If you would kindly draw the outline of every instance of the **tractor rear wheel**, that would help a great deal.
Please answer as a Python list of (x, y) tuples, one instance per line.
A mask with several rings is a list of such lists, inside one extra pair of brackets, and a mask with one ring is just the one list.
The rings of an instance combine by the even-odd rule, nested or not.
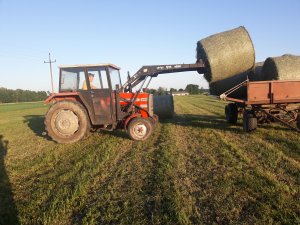
[(257, 127), (257, 119), (254, 114), (254, 113), (248, 110), (244, 110), (243, 115), (243, 130), (246, 132), (250, 132), (256, 129)]
[(127, 128), (127, 131), (129, 135), (132, 140), (141, 141), (143, 141), (149, 138), (152, 133), (154, 129), (154, 125), (150, 120), (146, 118), (136, 117), (131, 120)]
[(79, 103), (71, 101), (63, 101), (53, 104), (49, 110), (46, 115), (45, 122), (46, 130), (49, 136), (55, 141), (59, 143), (73, 143), (78, 141), (84, 138), (88, 134), (90, 127), (90, 122), (86, 111), (84, 107)]
[(225, 106), (225, 111), (226, 121), (231, 124), (235, 124), (237, 123), (238, 115), (238, 110), (236, 104), (232, 103), (229, 104)]

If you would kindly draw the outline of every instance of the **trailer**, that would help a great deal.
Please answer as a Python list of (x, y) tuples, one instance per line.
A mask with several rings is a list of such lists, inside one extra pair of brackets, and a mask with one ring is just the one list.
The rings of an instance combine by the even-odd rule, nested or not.
[[(220, 96), (219, 98), (232, 102), (225, 106), (225, 114), (227, 122), (231, 124), (237, 124), (238, 114), (242, 112), (243, 118), (243, 131), (250, 132), (256, 129), (258, 124), (274, 122), (279, 122), (293, 130), (300, 133), (300, 80), (270, 81), (257, 81), (253, 82), (246, 79), (245, 81), (227, 91)], [(246, 98), (236, 98), (230, 97), (230, 94), (240, 89), (246, 87)]]

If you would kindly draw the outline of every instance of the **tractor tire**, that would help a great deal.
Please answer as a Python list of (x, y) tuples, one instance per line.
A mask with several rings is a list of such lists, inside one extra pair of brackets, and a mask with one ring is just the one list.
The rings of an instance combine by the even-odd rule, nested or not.
[(246, 132), (250, 132), (256, 129), (257, 127), (257, 119), (254, 114), (250, 111), (246, 110), (244, 110), (243, 117), (243, 130)]
[(132, 140), (139, 141), (143, 141), (149, 138), (151, 134), (152, 134), (154, 129), (154, 125), (149, 119), (138, 117), (136, 117), (131, 120), (127, 128), (127, 133), (128, 131), (129, 136)]
[(73, 143), (78, 141), (84, 138), (89, 133), (90, 127), (90, 121), (87, 112), (83, 106), (79, 103), (71, 101), (60, 101), (51, 106), (45, 117), (45, 124), (46, 130), (49, 136), (55, 141), (59, 143)]
[(225, 111), (226, 121), (230, 124), (235, 124), (237, 123), (238, 115), (238, 109), (236, 105), (237, 104), (231, 103), (226, 106), (225, 107)]

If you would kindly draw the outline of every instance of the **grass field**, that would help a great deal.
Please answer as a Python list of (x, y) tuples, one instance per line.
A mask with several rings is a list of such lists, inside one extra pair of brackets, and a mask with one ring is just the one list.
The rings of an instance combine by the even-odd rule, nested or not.
[(230, 126), (225, 123), (223, 113), (225, 103), (206, 96), (186, 96), (175, 98), (175, 109), (177, 114), (173, 120), (162, 121), (151, 138), (144, 142), (132, 142), (123, 131), (95, 133), (79, 143), (64, 145), (54, 143), (41, 134), (44, 130), (43, 120), (47, 107), (40, 103), (5, 105), (0, 105), (0, 224), (177, 224), (300, 224), (300, 135), (277, 124), (262, 125), (255, 133), (247, 134), (243, 133), (240, 119), (237, 126)]

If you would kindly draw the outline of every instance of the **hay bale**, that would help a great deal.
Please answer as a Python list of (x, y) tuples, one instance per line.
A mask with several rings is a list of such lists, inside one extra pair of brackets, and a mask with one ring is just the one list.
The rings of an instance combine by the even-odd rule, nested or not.
[(262, 75), (264, 80), (287, 80), (300, 79), (300, 56), (286, 54), (282, 56), (278, 57), (271, 57), (267, 58), (262, 68)]
[(197, 42), (197, 60), (203, 59), (208, 68), (207, 72), (204, 76), (208, 82), (214, 82), (225, 79), (229, 77), (249, 71), (254, 67), (255, 61), (255, 56), (254, 47), (250, 37), (245, 27), (239, 27), (234, 29), (213, 35), (201, 40)]
[(174, 105), (173, 96), (171, 95), (164, 95), (160, 96), (154, 96), (153, 101), (153, 106), (154, 114), (155, 114), (160, 118), (172, 118), (174, 114)]
[[(263, 62), (255, 63), (255, 67), (252, 71), (243, 73), (221, 80), (215, 82), (211, 82), (209, 85), (210, 89), (210, 93), (213, 95), (220, 95), (248, 79), (251, 81), (257, 81), (262, 80), (261, 75), (261, 73)], [(246, 98), (247, 92), (245, 85), (234, 92), (227, 96), (237, 98)]]
[(262, 73), (262, 69), (264, 62), (257, 62), (259, 63), (255, 63), (255, 66), (253, 70), (248, 73), (248, 77), (250, 81), (261, 81), (263, 80)]
[[(247, 79), (247, 73), (242, 73), (237, 75), (214, 82), (209, 83), (210, 90), (210, 94), (219, 96), (220, 95), (232, 88), (241, 83)], [(246, 87), (242, 87), (240, 88), (229, 95), (228, 94), (229, 97), (238, 98), (245, 98), (246, 96), (247, 90), (246, 92)]]

